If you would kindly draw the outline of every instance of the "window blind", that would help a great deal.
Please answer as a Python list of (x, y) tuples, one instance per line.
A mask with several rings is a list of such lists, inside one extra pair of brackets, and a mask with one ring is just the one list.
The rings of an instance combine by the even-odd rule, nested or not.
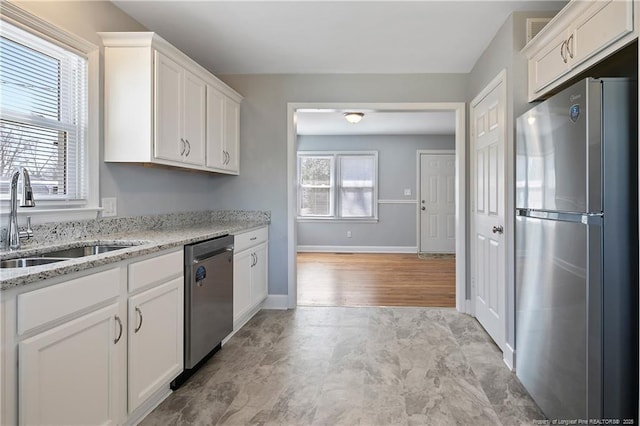
[(4, 199), (9, 198), (9, 181), (12, 173), (19, 165), (29, 169), (33, 189), (37, 200), (79, 201), (87, 198), (87, 149), (86, 144), (88, 104), (87, 99), (87, 58), (3, 21), (0, 32), (0, 196)]

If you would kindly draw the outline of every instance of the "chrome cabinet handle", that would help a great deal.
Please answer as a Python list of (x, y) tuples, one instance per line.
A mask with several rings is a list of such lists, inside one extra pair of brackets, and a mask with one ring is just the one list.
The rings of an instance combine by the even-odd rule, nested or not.
[(560, 54), (562, 58), (564, 63), (566, 64), (567, 62), (567, 58), (564, 51), (565, 47), (567, 44), (567, 40), (564, 40), (562, 44), (560, 50)]
[(227, 151), (223, 151), (224, 159), (223, 164), (225, 165), (229, 164), (230, 160), (230, 156), (228, 152)]
[(502, 226), (493, 226), (492, 231), (495, 235), (495, 233), (502, 234), (504, 230)]
[(183, 138), (180, 139), (181, 143), (181, 150), (180, 154), (181, 156), (184, 155), (185, 149), (186, 151), (186, 146), (185, 142)]
[(223, 150), (223, 165), (226, 165), (227, 163), (227, 152)]
[(114, 344), (117, 344), (121, 338), (123, 333), (123, 325), (118, 315), (115, 315), (115, 319), (118, 323), (119, 327), (119, 333), (117, 337), (117, 338), (114, 339)]
[(566, 50), (569, 55), (569, 56), (572, 60), (574, 58), (573, 45), (573, 41), (574, 35), (572, 34), (568, 39), (566, 42)]
[(139, 316), (140, 322), (139, 320), (139, 325), (135, 328), (134, 333), (136, 333), (141, 329), (143, 322), (143, 318), (142, 313), (139, 307), (135, 307), (135, 310)]
[(252, 260), (251, 267), (254, 267), (257, 263), (257, 257), (255, 253), (251, 253)]
[(191, 152), (191, 148), (190, 143), (188, 140), (189, 139), (185, 139), (187, 146), (188, 149), (185, 155), (185, 156), (189, 156), (190, 152)]

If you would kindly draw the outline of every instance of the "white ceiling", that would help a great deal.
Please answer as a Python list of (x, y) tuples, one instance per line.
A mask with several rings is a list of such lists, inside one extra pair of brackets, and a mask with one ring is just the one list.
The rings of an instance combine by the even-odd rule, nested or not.
[(468, 73), (512, 11), (559, 10), (566, 1), (517, 0), (513, 1), (450, 0), (446, 1), (361, 1), (357, 0), (327, 1), (316, 0), (290, 1), (141, 1), (113, 0), (116, 5), (151, 30), (156, 32), (214, 73), (219, 74), (302, 73)]
[(455, 115), (454, 111), (442, 112), (388, 112), (364, 111), (365, 116), (359, 123), (355, 124), (348, 123), (344, 117), (344, 111), (326, 110), (317, 110), (313, 111), (297, 111), (297, 133), (301, 135), (427, 135), (455, 135)]

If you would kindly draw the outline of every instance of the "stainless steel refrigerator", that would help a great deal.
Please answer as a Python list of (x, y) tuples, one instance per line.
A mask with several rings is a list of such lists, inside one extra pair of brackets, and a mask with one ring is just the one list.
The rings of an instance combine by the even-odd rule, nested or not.
[(582, 80), (534, 107), (517, 119), (516, 183), (516, 374), (535, 401), (549, 419), (637, 419), (638, 409), (638, 249), (637, 90), (635, 82), (624, 79), (590, 79)]

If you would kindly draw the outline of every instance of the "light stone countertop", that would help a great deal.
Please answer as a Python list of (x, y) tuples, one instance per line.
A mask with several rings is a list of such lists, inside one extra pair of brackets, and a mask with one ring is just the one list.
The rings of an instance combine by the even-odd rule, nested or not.
[[(210, 212), (203, 218), (203, 211), (192, 214), (177, 214), (118, 219), (110, 221), (69, 222), (69, 224), (57, 224), (54, 233), (50, 227), (33, 228), (35, 233), (48, 231), (49, 238), (42, 236), (40, 241), (25, 245), (23, 249), (14, 252), (0, 251), (0, 260), (29, 257), (38, 257), (40, 253), (92, 244), (120, 244), (133, 246), (101, 254), (86, 256), (38, 266), (19, 268), (0, 268), (0, 291), (26, 285), (44, 280), (165, 250), (229, 234), (241, 233), (270, 223), (270, 214), (266, 212), (234, 212), (225, 216)], [(68, 231), (73, 228), (77, 229), (83, 227), (80, 237)], [(102, 223), (107, 229), (103, 232), (98, 231)], [(69, 238), (62, 238), (59, 234), (64, 234)], [(144, 220), (151, 217), (151, 221)]]

